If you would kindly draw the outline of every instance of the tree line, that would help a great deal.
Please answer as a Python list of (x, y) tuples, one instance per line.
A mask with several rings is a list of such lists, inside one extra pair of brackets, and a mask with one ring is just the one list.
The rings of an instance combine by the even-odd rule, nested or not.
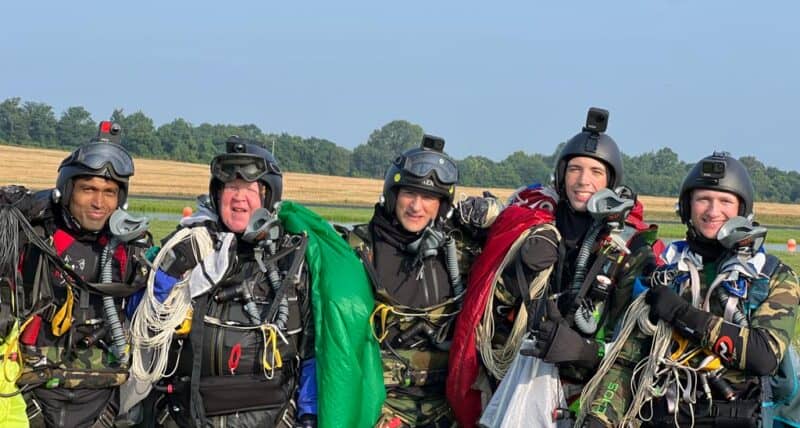
[[(185, 162), (206, 163), (224, 149), (224, 142), (231, 134), (255, 140), (274, 152), (282, 168), (286, 171), (342, 176), (382, 178), (387, 166), (401, 152), (419, 145), (424, 131), (420, 126), (404, 120), (395, 120), (372, 132), (365, 142), (350, 150), (323, 138), (305, 138), (284, 133), (267, 133), (252, 124), (238, 125), (205, 123), (194, 125), (180, 118), (157, 127), (151, 118), (141, 111), (126, 116), (122, 109), (115, 109), (109, 118), (122, 126), (122, 143), (134, 157), (177, 160)], [(97, 125), (90, 112), (80, 106), (69, 107), (57, 117), (51, 106), (14, 97), (0, 102), (0, 144), (7, 144), (72, 150), (96, 135)], [(498, 162), (482, 156), (469, 156), (458, 161), (461, 185), (482, 187), (518, 187), (525, 184), (549, 182), (561, 143), (549, 154), (515, 152)], [(635, 156), (623, 155), (625, 183), (642, 195), (677, 196), (682, 180), (692, 164), (680, 160), (675, 152), (668, 148), (661, 149)], [(739, 159), (747, 166), (754, 182), (757, 200), (780, 202), (800, 202), (800, 173), (766, 166), (755, 157), (746, 156)]]

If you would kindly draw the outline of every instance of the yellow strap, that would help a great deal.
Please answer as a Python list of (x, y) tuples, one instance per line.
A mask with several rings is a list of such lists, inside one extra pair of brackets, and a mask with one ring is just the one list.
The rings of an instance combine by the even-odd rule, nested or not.
[[(706, 371), (713, 371), (721, 367), (721, 360), (714, 354), (703, 348), (697, 348), (687, 353), (686, 352), (689, 346), (689, 340), (673, 332), (672, 338), (678, 344), (678, 348), (675, 352), (671, 354), (670, 359), (678, 363), (679, 364), (688, 366), (691, 359), (702, 353), (706, 353), (706, 357), (696, 369)], [(709, 357), (715, 357), (710, 359)]]
[[(18, 322), (16, 319), (10, 333), (6, 340), (2, 366), (3, 366), (3, 375), (6, 381), (14, 383), (18, 380), (22, 373), (23, 366), (22, 363), (22, 357), (19, 346), (19, 336), (20, 334), (32, 319), (32, 317), (25, 322), (21, 328), (18, 328)], [(17, 365), (16, 372), (12, 374), (8, 374), (12, 365)]]
[(277, 338), (277, 333), (275, 329), (272, 325), (267, 325), (262, 328), (265, 336), (264, 347), (264, 351), (262, 357), (262, 363), (265, 369), (270, 371), (274, 369), (267, 358), (268, 351), (271, 349), (272, 360), (275, 365), (275, 368), (282, 368), (282, 358), (278, 348)]
[(73, 302), (74, 298), (71, 285), (67, 283), (67, 296), (66, 301), (55, 314), (51, 323), (52, 334), (58, 337), (62, 335), (70, 329), (72, 321)]
[(181, 323), (176, 329), (175, 334), (180, 336), (184, 336), (188, 335), (191, 331), (191, 327), (193, 312), (193, 308), (190, 306), (187, 310), (184, 320)]
[[(387, 337), (388, 333), (386, 329), (386, 320), (389, 313), (393, 311), (392, 307), (383, 303), (379, 303), (374, 310), (371, 315), (370, 320), (370, 324), (372, 333), (376, 340), (380, 343)], [(375, 318), (379, 313), (380, 319), (380, 327), (381, 333), (380, 338), (376, 333), (375, 322)]]

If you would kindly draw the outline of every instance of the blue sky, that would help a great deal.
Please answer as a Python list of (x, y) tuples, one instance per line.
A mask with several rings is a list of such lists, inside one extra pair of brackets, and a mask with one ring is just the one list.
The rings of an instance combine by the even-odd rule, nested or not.
[(83, 105), (99, 120), (120, 106), (128, 114), (141, 109), (159, 125), (181, 117), (193, 123), (254, 123), (265, 131), (325, 138), (350, 149), (366, 141), (370, 132), (395, 119), (405, 119), (446, 138), (448, 151), (459, 159), (474, 153), (499, 161), (514, 151), (551, 154), (557, 145), (579, 131), (590, 105), (611, 110), (609, 132), (626, 153), (634, 155), (670, 146), (682, 160), (692, 162), (718, 148), (738, 156), (755, 155), (768, 165), (799, 171), (800, 97), (800, 3), (719, 1), (515, 2), (428, 1), (393, 2), (150, 2), (10, 2), (0, 14), (0, 99), (15, 96), (52, 105), (58, 115), (68, 106)]

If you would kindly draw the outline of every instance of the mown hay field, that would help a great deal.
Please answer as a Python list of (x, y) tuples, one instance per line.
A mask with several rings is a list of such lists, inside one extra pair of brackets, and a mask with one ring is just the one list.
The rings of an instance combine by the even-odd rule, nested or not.
[[(286, 172), (285, 177), (284, 198), (307, 203), (367, 206), (375, 203), (382, 187), (382, 180), (341, 177)], [(146, 159), (135, 159), (135, 175), (131, 183), (131, 194), (173, 197), (191, 197), (207, 192), (209, 170), (208, 165)], [(43, 189), (54, 186), (59, 163), (68, 153), (64, 151), (28, 148), (14, 146), (0, 145), (0, 185), (21, 184), (33, 189)], [(640, 196), (648, 214), (662, 218), (674, 217), (675, 198)], [(800, 204), (756, 203), (757, 215), (800, 218)], [(485, 189), (469, 187), (457, 187), (458, 197), (469, 195), (478, 195)], [(512, 193), (514, 189), (489, 188), (488, 190), (504, 200)]]

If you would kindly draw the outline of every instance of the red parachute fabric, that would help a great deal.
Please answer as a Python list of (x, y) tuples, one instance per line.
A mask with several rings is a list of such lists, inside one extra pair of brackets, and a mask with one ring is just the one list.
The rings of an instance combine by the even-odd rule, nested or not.
[[(452, 345), (449, 356), (449, 365), (446, 392), (449, 403), (460, 426), (466, 428), (474, 428), (482, 412), (480, 392), (472, 387), (477, 378), (480, 363), (476, 345), (476, 329), (484, 312), (493, 280), (501, 263), (514, 241), (524, 232), (530, 228), (543, 223), (554, 222), (554, 215), (557, 196), (552, 189), (534, 185), (516, 195), (516, 201), (502, 211), (490, 229), (483, 251), (476, 259), (470, 270), (468, 284), (462, 310), (456, 320)], [(626, 219), (626, 223), (640, 231), (651, 228), (643, 220), (643, 206), (638, 200)], [(663, 245), (659, 239), (658, 244)]]
[(513, 243), (523, 232), (536, 225), (554, 221), (555, 194), (549, 194), (539, 186), (522, 192), (527, 196), (516, 205), (510, 205), (502, 211), (493, 224), (489, 232), (486, 244), (471, 268), (463, 308), (456, 321), (451, 349), (449, 355), (449, 369), (447, 383), (447, 397), (460, 426), (467, 428), (474, 427), (482, 411), (479, 391), (471, 388), (478, 375), (479, 361), (476, 345), (476, 328), (481, 318), (488, 300), (492, 282), (503, 259)]

